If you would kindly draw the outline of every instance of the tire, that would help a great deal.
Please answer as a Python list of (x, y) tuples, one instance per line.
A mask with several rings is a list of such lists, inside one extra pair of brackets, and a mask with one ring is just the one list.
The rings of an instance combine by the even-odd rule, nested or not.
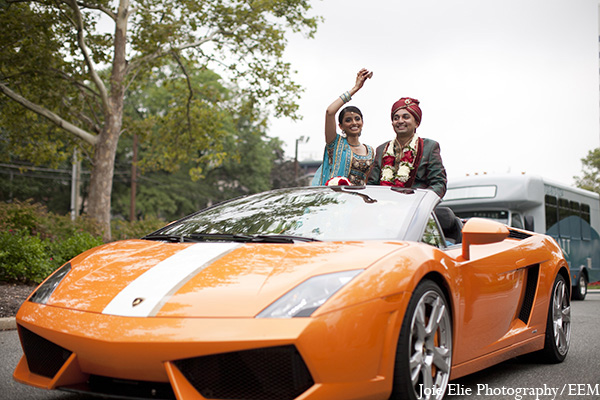
[(571, 334), (571, 306), (570, 301), (569, 288), (564, 277), (560, 273), (555, 279), (550, 300), (550, 305), (548, 313), (545, 337), (545, 344), (541, 354), (545, 361), (551, 363), (560, 363), (565, 359), (569, 349)]
[(587, 294), (587, 289), (588, 281), (586, 277), (584, 272), (580, 272), (579, 277), (573, 291), (572, 298), (575, 300), (584, 300)]
[(424, 280), (418, 285), (413, 294), (406, 311), (399, 336), (395, 362), (393, 387), (390, 399), (396, 400), (419, 399), (442, 399), (447, 388), (451, 369), (452, 345), (452, 322), (447, 300), (438, 285), (429, 280)]

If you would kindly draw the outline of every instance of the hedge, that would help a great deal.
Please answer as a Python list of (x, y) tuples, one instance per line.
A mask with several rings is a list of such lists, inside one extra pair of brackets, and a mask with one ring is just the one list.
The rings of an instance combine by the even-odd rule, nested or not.
[[(47, 211), (43, 205), (36, 203), (15, 201), (10, 203), (0, 203), (0, 281), (9, 282), (38, 283), (51, 273), (73, 257), (84, 251), (99, 245), (103, 244), (101, 230), (93, 221), (82, 216), (72, 221), (70, 216), (58, 215)], [(114, 240), (140, 237), (155, 230), (164, 225), (164, 221), (156, 220), (147, 220), (136, 222), (114, 221), (112, 231)]]

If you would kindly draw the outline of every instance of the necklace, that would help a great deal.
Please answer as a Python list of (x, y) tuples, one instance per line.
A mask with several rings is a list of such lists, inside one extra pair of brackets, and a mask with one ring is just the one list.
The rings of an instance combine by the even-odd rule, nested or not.
[(359, 147), (363, 144), (358, 143), (360, 144), (355, 145), (348, 143), (349, 146), (354, 147)]

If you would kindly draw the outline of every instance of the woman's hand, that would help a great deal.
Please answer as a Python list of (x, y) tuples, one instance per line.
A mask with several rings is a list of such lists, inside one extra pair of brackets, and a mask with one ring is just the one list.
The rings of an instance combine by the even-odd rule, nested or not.
[(362, 87), (367, 79), (369, 79), (373, 76), (373, 72), (366, 69), (367, 68), (362, 68), (357, 74), (356, 81), (355, 85), (352, 91), (350, 91), (351, 95), (352, 95), (362, 88)]

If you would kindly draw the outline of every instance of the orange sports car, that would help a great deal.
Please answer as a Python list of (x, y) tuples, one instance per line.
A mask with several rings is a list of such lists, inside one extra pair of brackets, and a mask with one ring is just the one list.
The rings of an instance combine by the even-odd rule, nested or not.
[(40, 285), (17, 313), (18, 330), (24, 353), (13, 375), (17, 381), (42, 388), (151, 399), (442, 399), (451, 380), (525, 353), (538, 352), (552, 363), (565, 359), (570, 343), (570, 282), (568, 266), (558, 245), (548, 236), (514, 229), (493, 221), (474, 218), (463, 224), (446, 208), (436, 207), (440, 200), (432, 191), (374, 187), (337, 186), (281, 189), (235, 199), (192, 214), (138, 240), (114, 242), (92, 249), (72, 259)]

